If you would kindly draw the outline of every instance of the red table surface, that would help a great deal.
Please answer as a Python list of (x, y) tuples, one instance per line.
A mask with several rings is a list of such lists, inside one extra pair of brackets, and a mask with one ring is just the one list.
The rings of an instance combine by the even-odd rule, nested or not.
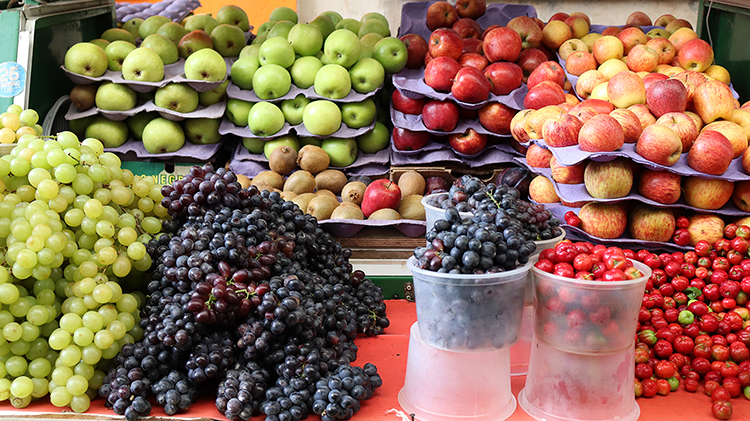
[[(368, 420), (379, 419), (401, 421), (395, 413), (386, 413), (392, 409), (401, 410), (396, 396), (403, 385), (405, 375), (410, 327), (416, 320), (416, 304), (401, 300), (388, 300), (387, 305), (388, 318), (392, 322), (385, 334), (370, 338), (361, 337), (356, 340), (359, 349), (358, 358), (354, 365), (362, 365), (368, 362), (375, 364), (383, 380), (383, 386), (376, 391), (375, 395), (371, 400), (363, 402), (361, 410), (354, 416), (353, 420)], [(641, 410), (640, 420), (649, 420), (702, 421), (714, 419), (710, 410), (710, 398), (700, 391), (696, 393), (685, 392), (681, 387), (679, 391), (672, 393), (667, 396), (659, 396), (649, 399), (641, 398), (637, 400)], [(193, 405), (187, 413), (180, 414), (176, 417), (167, 417), (157, 405), (152, 411), (150, 416), (170, 418), (204, 418), (225, 420), (214, 406), (212, 393)], [(46, 397), (38, 402), (34, 402), (24, 410), (14, 410), (7, 401), (0, 404), (2, 415), (8, 416), (12, 410), (17, 415), (23, 415), (24, 411), (32, 411), (36, 413), (52, 413), (71, 412), (67, 409), (57, 408), (51, 405)], [(740, 420), (750, 419), (750, 402), (743, 397), (731, 400), (735, 410), (732, 419)], [(103, 399), (96, 399), (86, 414), (116, 416), (113, 412), (103, 407)], [(525, 382), (525, 376), (512, 377), (511, 383), (513, 395), (517, 397)], [(534, 420), (518, 406), (508, 420)], [(313, 414), (309, 419), (320, 419)], [(263, 420), (263, 415), (252, 419)]]

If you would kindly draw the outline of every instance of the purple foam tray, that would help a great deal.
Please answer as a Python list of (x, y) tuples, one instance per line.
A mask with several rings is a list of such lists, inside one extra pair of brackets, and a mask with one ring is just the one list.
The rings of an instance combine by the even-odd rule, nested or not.
[(728, 216), (747, 216), (747, 213), (737, 209), (731, 201), (727, 202), (723, 207), (717, 210), (710, 210), (702, 209), (690, 206), (681, 198), (675, 204), (663, 204), (647, 198), (637, 193), (637, 187), (635, 183), (628, 195), (620, 198), (606, 199), (592, 197), (586, 189), (584, 184), (568, 184), (556, 183), (552, 177), (551, 169), (547, 168), (530, 167), (524, 158), (515, 158), (516, 162), (521, 164), (535, 174), (544, 176), (552, 182), (556, 192), (561, 199), (567, 202), (592, 201), (596, 202), (613, 203), (625, 201), (636, 201), (657, 207), (666, 208), (679, 208), (688, 209), (697, 212), (711, 212)]
[(427, 129), (423, 123), (421, 115), (406, 114), (395, 110), (391, 104), (390, 111), (391, 121), (395, 127), (416, 131), (426, 131), (435, 135), (446, 135), (450, 134), (465, 133), (469, 128), (473, 129), (479, 133), (499, 137), (510, 138), (510, 135), (498, 134), (490, 131), (486, 129), (480, 124), (479, 120), (470, 120), (460, 119), (455, 129), (447, 132)]
[(307, 98), (313, 100), (321, 99), (328, 100), (338, 103), (355, 102), (362, 101), (373, 96), (381, 89), (383, 85), (371, 92), (365, 93), (358, 93), (352, 89), (348, 95), (344, 98), (338, 99), (331, 99), (317, 94), (312, 86), (306, 89), (299, 88), (293, 84), (288, 92), (281, 97), (269, 100), (262, 100), (255, 94), (253, 90), (244, 90), (230, 82), (227, 88), (227, 96), (230, 98), (238, 99), (250, 102), (271, 101), (275, 102), (294, 98), (301, 94)]
[(361, 128), (355, 129), (350, 128), (342, 123), (340, 129), (331, 135), (325, 136), (316, 135), (308, 132), (303, 123), (293, 126), (286, 122), (280, 131), (270, 136), (257, 136), (247, 127), (239, 127), (235, 125), (225, 117), (222, 121), (219, 128), (219, 133), (223, 135), (232, 134), (246, 138), (261, 138), (270, 140), (287, 134), (294, 130), (298, 136), (304, 137), (327, 138), (333, 137), (342, 138), (353, 138), (370, 132), (375, 126), (376, 120), (369, 125)]
[(742, 157), (734, 158), (725, 173), (717, 176), (703, 173), (696, 171), (687, 164), (688, 153), (683, 153), (677, 162), (671, 166), (663, 166), (647, 160), (636, 152), (636, 143), (625, 143), (621, 149), (613, 152), (590, 152), (582, 151), (579, 145), (564, 147), (550, 147), (541, 139), (535, 139), (523, 144), (527, 147), (531, 142), (550, 150), (555, 158), (561, 165), (568, 166), (575, 165), (589, 159), (600, 162), (613, 160), (619, 157), (628, 158), (652, 170), (665, 170), (683, 176), (695, 176), (710, 179), (719, 179), (733, 182), (750, 180), (750, 175), (746, 174), (742, 167)]
[(393, 138), (391, 135), (390, 143), (390, 147), (393, 152), (403, 155), (417, 155), (424, 152), (431, 151), (436, 151), (446, 149), (451, 147), (445, 142), (438, 142), (431, 136), (427, 144), (423, 147), (417, 150), (409, 150), (403, 151), (396, 149), (393, 143)]
[(186, 119), (199, 118), (206, 118), (215, 119), (223, 117), (226, 107), (226, 102), (224, 101), (208, 106), (199, 105), (195, 111), (188, 113), (181, 113), (156, 106), (152, 99), (145, 102), (141, 102), (131, 109), (124, 111), (116, 111), (104, 110), (93, 107), (83, 112), (71, 103), (68, 111), (65, 116), (65, 120), (72, 120), (97, 115), (102, 115), (113, 121), (121, 121), (129, 117), (142, 112), (156, 111), (164, 118), (174, 121), (181, 121)]
[[(399, 37), (409, 33), (419, 34), (427, 41), (432, 31), (426, 26), (426, 13), (430, 5), (437, 1), (406, 2), (402, 7), (401, 22), (398, 32)], [(505, 26), (513, 17), (521, 16), (538, 17), (534, 7), (529, 5), (493, 3), (487, 5), (485, 14), (476, 20), (479, 25), (484, 29), (492, 25), (498, 25)]]
[(167, 17), (175, 22), (179, 22), (196, 9), (202, 6), (199, 0), (164, 0), (156, 3), (141, 3), (115, 2), (115, 15), (118, 22), (126, 22), (134, 18), (140, 18), (145, 19), (154, 15), (161, 15)]
[(392, 226), (408, 237), (417, 237), (425, 235), (426, 229), (426, 221), (408, 220), (404, 219), (400, 220), (361, 220), (339, 219), (329, 219), (327, 220), (319, 220), (318, 223), (323, 229), (335, 236), (343, 238), (351, 237), (355, 235), (365, 227), (387, 227)]
[(159, 154), (152, 154), (147, 151), (141, 142), (131, 138), (122, 145), (115, 148), (105, 148), (105, 151), (122, 154), (131, 152), (135, 153), (138, 158), (161, 159), (167, 160), (177, 158), (190, 158), (202, 161), (207, 161), (215, 155), (222, 146), (221, 142), (215, 144), (201, 145), (192, 143), (186, 140), (184, 146), (175, 152)]
[(474, 168), (492, 164), (513, 162), (514, 155), (511, 151), (512, 147), (506, 143), (504, 144), (492, 145), (476, 156), (470, 159), (461, 156), (450, 148), (444, 149), (426, 151), (415, 154), (403, 154), (395, 150), (391, 150), (391, 164), (395, 166), (420, 165), (434, 164), (440, 162), (453, 162), (467, 165), (469, 167)]
[(405, 69), (398, 73), (392, 75), (392, 80), (395, 87), (405, 96), (413, 98), (419, 98), (424, 96), (441, 101), (450, 100), (455, 102), (464, 108), (471, 109), (478, 109), (490, 102), (499, 102), (512, 108), (518, 110), (523, 109), (523, 101), (528, 91), (526, 84), (524, 84), (507, 95), (497, 95), (490, 93), (488, 99), (477, 103), (464, 102), (456, 100), (452, 93), (446, 93), (438, 92), (424, 82), (424, 68), (419, 69)]

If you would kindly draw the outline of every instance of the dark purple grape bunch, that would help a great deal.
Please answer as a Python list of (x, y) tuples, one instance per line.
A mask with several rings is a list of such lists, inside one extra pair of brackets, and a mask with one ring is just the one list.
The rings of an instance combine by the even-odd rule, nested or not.
[(382, 385), (382, 380), (374, 364), (368, 363), (361, 368), (348, 365), (342, 365), (334, 372), (316, 382), (316, 390), (313, 396), (312, 412), (321, 416), (321, 421), (348, 420), (361, 409), (361, 401), (370, 399), (374, 395), (374, 390)]
[(188, 370), (187, 377), (190, 381), (197, 383), (203, 382), (209, 379), (214, 379), (224, 374), (229, 367), (234, 363), (235, 359), (234, 341), (230, 331), (219, 331), (209, 333), (200, 338), (199, 342), (195, 344), (191, 352), (185, 365)]
[(265, 399), (267, 384), (270, 378), (270, 374), (253, 361), (244, 365), (238, 362), (232, 369), (227, 371), (225, 376), (219, 384), (215, 403), (218, 410), (228, 419), (235, 419), (248, 420), (255, 414), (259, 412), (260, 406)]
[(163, 377), (151, 387), (152, 394), (156, 396), (156, 400), (157, 404), (163, 407), (166, 414), (171, 416), (186, 410), (194, 403), (198, 396), (198, 390), (188, 379), (186, 374), (177, 370), (173, 370)]

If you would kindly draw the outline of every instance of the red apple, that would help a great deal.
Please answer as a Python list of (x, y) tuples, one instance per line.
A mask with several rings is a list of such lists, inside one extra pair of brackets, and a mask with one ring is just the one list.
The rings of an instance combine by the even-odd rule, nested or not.
[(414, 151), (419, 150), (425, 146), (429, 141), (430, 133), (428, 132), (413, 131), (401, 128), (394, 128), (392, 134), (394, 148), (400, 151)]
[(665, 114), (673, 112), (684, 112), (687, 105), (687, 91), (684, 84), (678, 80), (672, 79), (668, 79), (653, 83), (646, 92), (646, 102), (652, 114), (658, 118)]
[(629, 27), (621, 30), (617, 36), (623, 44), (623, 53), (626, 57), (628, 55), (632, 47), (638, 44), (644, 44), (648, 41), (648, 37), (645, 34), (640, 28), (636, 27)]
[(643, 12), (639, 11), (635, 11), (629, 15), (626, 21), (626, 24), (631, 25), (629, 24), (640, 26), (652, 26), (652, 22), (648, 15)]
[(453, 30), (449, 28), (440, 28), (434, 31), (433, 31), (428, 40), (428, 52), (433, 59), (443, 56), (453, 58), (454, 60), (458, 60), (463, 52), (463, 43), (461, 37)]
[(589, 25), (591, 25), (591, 22), (589, 16), (585, 13), (578, 11), (577, 11), (569, 14), (569, 17), (580, 17), (584, 19), (587, 23)]
[(425, 54), (424, 61), (424, 65), (426, 66), (432, 60), (432, 56), (430, 55), (429, 51)]
[(620, 149), (624, 143), (624, 132), (619, 122), (614, 118), (608, 115), (598, 114), (583, 124), (579, 134), (579, 145), (581, 150), (589, 152), (601, 152), (614, 151)]
[(648, 160), (657, 164), (665, 166), (672, 166), (679, 160), (682, 149), (682, 143), (681, 139), (676, 133), (666, 126), (658, 124), (654, 124), (644, 128), (636, 144), (636, 153)]
[(656, 119), (650, 112), (648, 108), (645, 104), (636, 104), (626, 108), (633, 112), (638, 118), (640, 120), (642, 129), (650, 125), (655, 123)]
[(676, 19), (674, 15), (668, 14), (664, 14), (660, 16), (654, 21), (654, 25), (664, 27), (671, 22)]
[(554, 156), (550, 160), (550, 168), (553, 179), (556, 183), (563, 184), (580, 184), (584, 182), (584, 174), (586, 166), (586, 162), (584, 162), (570, 166), (564, 166), (559, 164)]
[(449, 183), (442, 177), (435, 176), (425, 178), (425, 195), (428, 195), (440, 192), (447, 192), (450, 187)]
[(556, 118), (565, 113), (563, 109), (557, 105), (548, 105), (537, 110), (526, 118), (525, 125), (525, 129), (531, 139), (541, 139), (543, 136), (543, 126), (546, 121), (551, 118)]
[(545, 106), (552, 105), (556, 105), (565, 102), (565, 93), (561, 87), (553, 81), (545, 80), (531, 88), (529, 90), (524, 100), (524, 108), (535, 109), (539, 109)]
[(411, 98), (404, 95), (397, 89), (395, 89), (391, 98), (394, 111), (395, 110), (405, 114), (416, 115), (421, 115), (423, 106), (426, 102), (426, 98)]
[(628, 228), (632, 238), (637, 240), (661, 242), (669, 242), (673, 235), (676, 227), (676, 221), (672, 210), (665, 208), (657, 208), (642, 204), (630, 211)]
[(482, 47), (483, 42), (479, 39), (469, 38), (465, 38), (462, 40), (463, 44), (463, 54), (470, 53), (483, 54)]
[(542, 30), (542, 43), (550, 49), (557, 50), (562, 44), (573, 36), (571, 28), (563, 21), (555, 20), (548, 22)]
[(601, 32), (601, 35), (606, 36), (613, 36), (617, 37), (622, 30), (623, 29), (617, 26), (610, 26), (606, 28)]
[(734, 151), (730, 141), (724, 135), (717, 131), (708, 130), (710, 131), (702, 131), (695, 140), (688, 154), (687, 163), (693, 169), (699, 172), (712, 175), (721, 175), (725, 173), (731, 162), (734, 155)]
[(430, 5), (426, 13), (426, 23), (429, 29), (433, 31), (439, 28), (444, 27), (450, 28), (459, 18), (456, 9), (449, 3), (445, 1), (440, 1)]
[(742, 167), (746, 174), (750, 174), (750, 148), (749, 148), (744, 151), (742, 156), (741, 163)]
[(682, 153), (688, 152), (692, 146), (699, 133), (692, 118), (684, 113), (679, 113), (675, 112), (662, 115), (656, 122), (656, 124), (660, 124), (670, 128), (680, 137), (682, 144)]
[(471, 38), (480, 39), (482, 33), (482, 29), (479, 25), (474, 19), (466, 18), (461, 18), (453, 24), (451, 28), (458, 33), (461, 38)]
[(608, 60), (613, 59), (620, 60), (623, 56), (624, 49), (622, 41), (614, 35), (605, 35), (596, 40), (593, 45), (591, 51), (598, 64), (602, 64)]
[(631, 71), (638, 72), (653, 72), (658, 64), (658, 53), (647, 45), (639, 44), (634, 46), (631, 49), (626, 59), (626, 64)]
[(387, 179), (376, 179), (368, 185), (362, 198), (361, 209), (366, 218), (375, 211), (386, 208), (397, 209), (401, 199), (401, 191), (397, 184), (391, 180)]
[(484, 30), (481, 36), (481, 39), (484, 40), (485, 36), (491, 31), (497, 28), (500, 28), (504, 26), (494, 24), (484, 29)]
[(583, 125), (579, 118), (572, 114), (565, 113), (557, 117), (553, 117), (546, 120), (543, 125), (542, 130), (543, 137), (547, 145), (551, 147), (560, 147), (573, 146), (578, 144), (579, 133)]
[(463, 67), (473, 67), (481, 71), (483, 71), (489, 64), (488, 60), (484, 56), (480, 54), (474, 53), (463, 53), (457, 62)]
[(564, 12), (558, 12), (554, 14), (549, 18), (548, 22), (559, 20), (560, 21), (565, 21), (570, 15)]
[(624, 133), (624, 143), (636, 143), (638, 140), (643, 130), (639, 119), (633, 112), (627, 109), (616, 109), (609, 113), (609, 115), (618, 121), (623, 129)]
[(585, 232), (595, 237), (606, 239), (612, 239), (619, 238), (625, 231), (627, 224), (627, 212), (623, 203), (600, 203), (592, 202), (584, 205), (579, 212), (578, 216), (581, 220), (580, 228)]
[(516, 111), (502, 103), (496, 102), (489, 102), (478, 110), (478, 118), (481, 125), (486, 129), (493, 133), (504, 135), (511, 134), (510, 125), (513, 118), (516, 114)]
[(724, 237), (724, 229), (725, 225), (723, 220), (718, 216), (707, 214), (696, 214), (689, 218), (689, 223), (688, 230), (690, 234), (690, 239), (689, 246), (695, 246), (700, 240), (705, 240), (712, 244)]
[(518, 59), (514, 62), (521, 67), (524, 76), (528, 76), (542, 63), (548, 60), (546, 55), (541, 49), (537, 48), (529, 48), (531, 49), (522, 50)]
[(567, 72), (575, 76), (580, 76), (585, 72), (591, 70), (596, 70), (597, 64), (592, 54), (587, 51), (576, 51), (570, 55), (566, 61), (566, 68)]
[(627, 196), (632, 188), (634, 179), (633, 175), (632, 162), (624, 158), (618, 158), (614, 160), (603, 162), (589, 161), (584, 172), (584, 184), (586, 189), (590, 196), (596, 199), (610, 199), (621, 198)]
[(516, 141), (522, 143), (527, 143), (530, 139), (528, 132), (525, 129), (525, 125), (527, 120), (536, 110), (526, 109), (518, 112), (514, 115), (512, 119), (510, 124), (510, 128), (511, 134)]
[(668, 39), (673, 45), (675, 49), (675, 54), (678, 54), (681, 47), (689, 41), (698, 38), (697, 33), (691, 29), (687, 28), (679, 28), (671, 33)]
[(538, 203), (558, 203), (560, 200), (551, 181), (543, 176), (539, 175), (532, 179), (529, 185), (529, 195), (531, 199)]
[(451, 88), (451, 92), (457, 101), (469, 103), (478, 103), (487, 100), (491, 87), (490, 81), (486, 78), (481, 70), (473, 67), (463, 67), (458, 72), (455, 77), (453, 84)]
[(455, 4), (455, 8), (457, 12), (459, 17), (464, 18), (478, 19), (480, 17), (485, 13), (486, 9), (486, 0), (457, 0)]
[(553, 156), (551, 151), (549, 149), (543, 148), (533, 143), (528, 147), (525, 155), (528, 166), (539, 168), (550, 168), (550, 160)]
[(581, 102), (574, 107), (570, 112), (575, 112), (579, 109), (586, 108), (590, 108), (594, 110), (598, 114), (610, 114), (614, 109), (613, 105), (607, 101), (598, 99), (588, 99)]
[(543, 81), (551, 81), (557, 84), (562, 88), (564, 86), (566, 78), (565, 72), (561, 65), (554, 61), (547, 61), (540, 64), (529, 76), (527, 83), (528, 88), (530, 89)]
[(652, 85), (656, 82), (669, 79), (670, 78), (666, 75), (661, 73), (651, 73), (644, 75), (642, 79), (644, 83), (644, 87), (648, 93), (649, 88)]
[(428, 51), (427, 40), (416, 34), (406, 34), (399, 39), (406, 45), (408, 57), (406, 67), (410, 69), (420, 69), (424, 64), (425, 56)]
[(662, 204), (673, 204), (677, 202), (681, 195), (681, 175), (666, 171), (644, 170), (639, 177), (638, 193), (643, 196), (649, 199)]
[(677, 57), (679, 65), (684, 69), (699, 72), (704, 72), (713, 63), (714, 57), (713, 49), (709, 43), (701, 39), (694, 39), (685, 43), (679, 50)]
[(733, 158), (740, 157), (748, 147), (748, 139), (744, 128), (738, 124), (731, 121), (716, 121), (703, 127), (702, 131), (714, 130), (723, 134), (730, 142), (732, 144), (734, 153)]
[(521, 36), (512, 29), (500, 27), (493, 30), (486, 34), (483, 40), (483, 51), (485, 56), (490, 62), (505, 61), (513, 62), (518, 58), (522, 47), (522, 43)]
[(696, 87), (693, 99), (693, 104), (696, 112), (706, 124), (710, 123), (718, 119), (730, 120), (731, 121), (735, 107), (735, 103), (731, 91), (727, 85), (719, 81), (712, 80), (704, 83)]
[(683, 198), (688, 205), (696, 208), (708, 210), (716, 210), (722, 208), (732, 197), (734, 186), (733, 182), (717, 179), (705, 179), (698, 177), (685, 177), (682, 184)]
[(541, 43), (542, 37), (542, 30), (533, 19), (527, 16), (519, 16), (510, 20), (506, 26), (515, 31), (521, 36), (523, 49), (535, 48)]
[(571, 28), (572, 38), (576, 38), (579, 39), (588, 34), (590, 29), (590, 25), (584, 18), (577, 16), (569, 16), (564, 22)]
[(740, 210), (744, 212), (750, 212), (750, 181), (740, 181), (734, 183), (734, 191), (732, 195), (731, 199), (734, 205)]
[(438, 92), (450, 92), (454, 80), (457, 74), (462, 67), (455, 59), (448, 57), (443, 56), (433, 58), (427, 65), (425, 69), (425, 84), (426, 84)]
[(444, 131), (450, 131), (454, 130), (458, 123), (459, 117), (459, 108), (456, 103), (449, 101), (429, 100), (423, 108), (422, 120), (424, 124), (429, 130)]
[(491, 83), (491, 92), (496, 95), (507, 95), (522, 85), (523, 72), (520, 66), (514, 63), (508, 62), (499, 62), (488, 65), (484, 70), (484, 75)]
[(597, 86), (608, 81), (608, 78), (598, 70), (589, 70), (580, 75), (575, 87), (575, 91), (577, 95), (585, 100), (590, 97), (592, 91)]
[(642, 79), (635, 73), (631, 71), (623, 71), (613, 76), (609, 81), (607, 87), (607, 95), (610, 102), (617, 108), (626, 108), (635, 104), (646, 104), (646, 95), (645, 86)]
[(571, 38), (563, 43), (558, 49), (558, 53), (561, 59), (566, 60), (573, 53), (577, 51), (581, 51), (590, 52), (588, 45), (580, 39), (575, 38)]
[(657, 60), (658, 64), (668, 64), (674, 59), (676, 52), (674, 46), (668, 39), (662, 38), (652, 38), (647, 41), (645, 45), (653, 49), (657, 54)]
[(452, 134), (448, 136), (450, 147), (457, 152), (466, 155), (474, 155), (484, 150), (487, 145), (487, 135), (478, 133), (473, 129), (469, 128), (466, 132), (457, 134)]
[(577, 117), (581, 122), (581, 123), (585, 123), (595, 116), (600, 114), (594, 108), (588, 107), (579, 107), (580, 103), (570, 109), (568, 113)]

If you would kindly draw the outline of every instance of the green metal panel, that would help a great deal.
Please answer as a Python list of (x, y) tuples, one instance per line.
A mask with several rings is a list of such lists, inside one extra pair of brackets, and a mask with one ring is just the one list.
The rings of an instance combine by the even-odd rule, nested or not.
[[(21, 9), (13, 9), (9, 10), (4, 10), (0, 11), (0, 63), (11, 61), (16, 61), (17, 57), (18, 32), (20, 27)], [(14, 99), (11, 98), (0, 98), (0, 112), (4, 112)]]
[[(736, 5), (724, 4), (716, 1), (712, 2), (701, 0), (698, 18), (698, 33), (701, 38), (713, 44), (715, 63), (726, 68), (732, 77), (732, 85), (739, 94), (741, 103), (750, 100), (750, 80), (746, 76), (750, 71), (750, 49), (747, 45), (747, 41), (750, 37), (750, 2), (733, 1)], [(742, 7), (741, 3), (746, 3), (747, 7)]]
[(412, 276), (369, 276), (368, 278), (372, 280), (374, 284), (381, 286), (383, 289), (383, 294), (385, 299), (404, 299), (404, 284), (412, 282)]

